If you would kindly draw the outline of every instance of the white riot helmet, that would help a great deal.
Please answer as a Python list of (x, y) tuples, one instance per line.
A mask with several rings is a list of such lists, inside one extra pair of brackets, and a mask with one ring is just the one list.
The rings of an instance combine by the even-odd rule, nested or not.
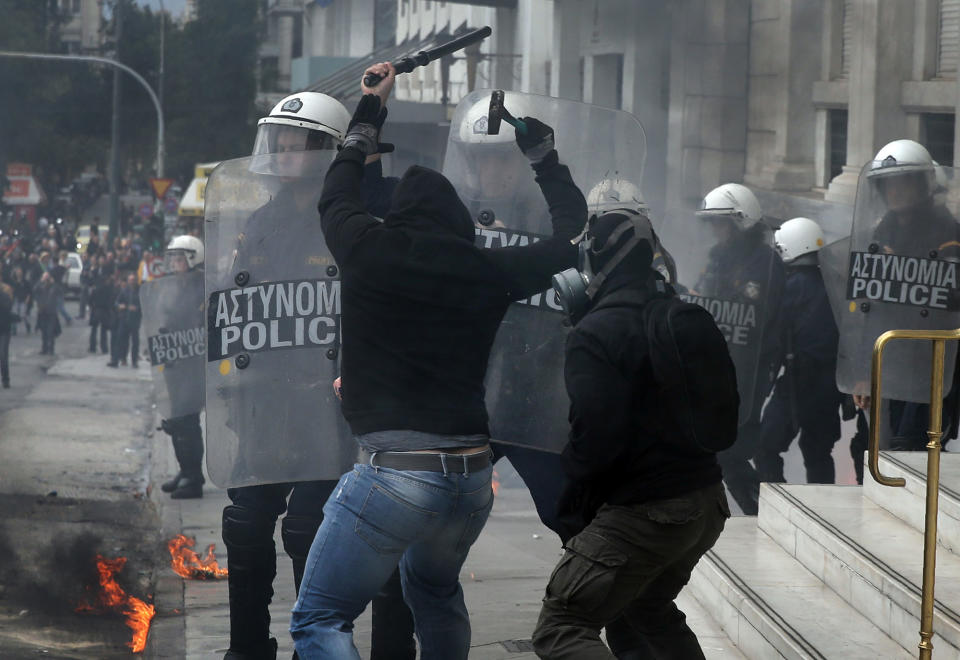
[(784, 222), (774, 235), (774, 241), (777, 249), (784, 263), (790, 263), (804, 255), (818, 252), (824, 244), (824, 234), (818, 223), (811, 219), (803, 217), (797, 217)]
[(608, 211), (627, 209), (646, 215), (650, 212), (639, 186), (623, 178), (618, 173), (612, 176), (604, 179), (592, 188), (586, 198), (588, 213), (592, 215), (600, 215)]
[[(894, 211), (906, 211), (914, 205), (925, 201), (932, 197), (937, 187), (935, 163), (926, 148), (913, 140), (901, 139), (888, 143), (875, 156), (866, 175), (884, 198), (889, 208)], [(917, 190), (913, 193), (906, 193), (902, 190), (895, 192), (885, 191), (886, 182), (895, 177), (903, 177), (916, 182)]]
[[(515, 129), (505, 121), (501, 125), (499, 133), (495, 135), (488, 135), (488, 119), (490, 104), (489, 98), (483, 98), (468, 109), (462, 121), (453, 136), (455, 140), (467, 144), (473, 145), (515, 143)], [(503, 105), (513, 116), (518, 118), (534, 114), (529, 107), (529, 97), (506, 91), (504, 98)]]
[(268, 116), (259, 120), (253, 155), (271, 154), (280, 151), (331, 150), (341, 143), (347, 131), (351, 116), (343, 104), (328, 95), (316, 92), (301, 92), (286, 97), (276, 104)]
[(762, 220), (762, 213), (760, 205), (755, 195), (743, 185), (734, 183), (727, 183), (713, 189), (705, 196), (697, 213), (698, 217), (706, 218), (713, 217), (729, 217), (740, 230), (750, 229)]
[(889, 143), (879, 150), (872, 162), (868, 176), (872, 178), (880, 178), (918, 172), (928, 174), (932, 178), (935, 168), (934, 161), (926, 148), (913, 140), (901, 139)]
[(175, 257), (185, 257), (188, 269), (193, 269), (204, 262), (204, 247), (202, 242), (199, 238), (189, 235), (181, 235), (173, 238), (167, 246), (164, 259), (167, 272), (172, 272), (170, 265), (170, 260)]

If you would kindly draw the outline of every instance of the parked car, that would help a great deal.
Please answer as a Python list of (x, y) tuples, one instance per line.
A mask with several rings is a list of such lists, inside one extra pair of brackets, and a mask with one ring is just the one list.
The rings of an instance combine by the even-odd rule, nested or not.
[(78, 253), (74, 252), (67, 253), (67, 265), (68, 269), (64, 280), (64, 284), (67, 295), (75, 295), (79, 297), (81, 290), (81, 277), (83, 269), (83, 264), (82, 259)]

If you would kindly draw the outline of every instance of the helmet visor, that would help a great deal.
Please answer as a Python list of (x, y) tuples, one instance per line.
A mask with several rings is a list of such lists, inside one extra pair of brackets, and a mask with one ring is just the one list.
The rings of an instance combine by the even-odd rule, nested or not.
[(314, 150), (330, 150), (335, 149), (339, 141), (333, 136), (324, 132), (291, 125), (275, 123), (264, 123), (259, 125), (252, 156)]
[(194, 251), (177, 248), (165, 250), (164, 259), (164, 272), (167, 274), (176, 274), (185, 272), (189, 270)]

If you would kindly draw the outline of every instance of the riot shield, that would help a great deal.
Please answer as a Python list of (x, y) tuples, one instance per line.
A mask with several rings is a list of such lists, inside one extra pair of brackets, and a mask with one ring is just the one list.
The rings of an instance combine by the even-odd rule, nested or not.
[(205, 226), (206, 232), (207, 357), (206, 392), (207, 468), (214, 482), (223, 487), (337, 478), (352, 464), (357, 451), (331, 385), (337, 374), (340, 338), (340, 284), (337, 267), (323, 240), (317, 205), (325, 173), (336, 153), (331, 151), (302, 151), (250, 157), (222, 163), (211, 175), (206, 190)]
[(784, 278), (783, 265), (772, 244), (772, 232), (761, 222), (746, 230), (737, 229), (728, 218), (698, 217), (695, 211), (672, 210), (654, 224), (662, 245), (674, 256), (678, 280), (675, 287), (681, 299), (701, 305), (711, 313), (726, 339), (730, 354), (736, 368), (738, 389), (740, 397), (739, 422), (741, 426), (758, 416), (779, 367), (779, 304), (782, 294)]
[(820, 269), (833, 315), (838, 328), (840, 327), (842, 317), (848, 305), (845, 294), (846, 288), (846, 271), (848, 262), (850, 238), (849, 236), (837, 240), (821, 248), (817, 253)]
[[(486, 402), (493, 441), (557, 452), (567, 443), (569, 402), (563, 378), (565, 319), (552, 288), (512, 305), (500, 327), (490, 357), (486, 382)], [(477, 90), (461, 100), (453, 116), (443, 171), (474, 215), (478, 247), (486, 249), (528, 244), (553, 234), (548, 207), (528, 161), (516, 145), (514, 129), (504, 122), (498, 135), (488, 135), (488, 112), (491, 90)], [(633, 115), (584, 103), (507, 91), (503, 105), (515, 117), (532, 116), (553, 127), (560, 161), (568, 166), (575, 182), (584, 192), (611, 176), (628, 179), (640, 187), (645, 157), (645, 138), (642, 126)]]
[[(844, 297), (846, 305), (840, 318), (837, 380), (840, 391), (867, 396), (870, 392), (871, 362), (874, 344), (879, 335), (890, 329), (939, 330), (960, 328), (960, 230), (955, 213), (960, 184), (949, 167), (935, 174), (931, 165), (882, 162), (869, 162), (861, 172), (846, 263)], [(905, 402), (928, 403), (930, 395), (931, 345), (921, 341), (894, 341), (883, 353), (883, 398)], [(949, 392), (956, 360), (956, 344), (950, 341), (946, 348), (944, 381)]]
[(143, 283), (140, 289), (141, 310), (157, 404), (162, 416), (168, 420), (200, 412), (204, 403), (205, 332), (203, 311), (204, 299), (204, 276), (202, 271), (196, 270), (178, 274), (169, 274)]

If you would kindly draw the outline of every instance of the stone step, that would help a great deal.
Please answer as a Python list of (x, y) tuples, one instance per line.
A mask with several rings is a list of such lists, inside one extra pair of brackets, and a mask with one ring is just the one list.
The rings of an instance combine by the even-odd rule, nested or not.
[[(760, 529), (850, 605), (873, 622), (903, 648), (914, 652), (919, 641), (920, 592), (923, 544), (922, 534), (862, 495), (862, 488), (855, 486), (834, 486), (762, 484), (758, 522)], [(941, 547), (937, 559), (936, 601), (933, 640), (936, 658), (960, 658), (960, 558)]]
[(755, 517), (736, 517), (728, 520), (724, 531), (714, 548), (703, 557), (694, 571), (687, 589), (721, 626), (726, 634), (747, 658), (829, 659), (863, 660), (913, 658), (879, 628), (835, 594), (796, 560), (758, 529)]
[[(864, 482), (864, 495), (918, 531), (924, 530), (927, 462), (927, 452), (880, 452), (880, 472), (886, 476), (905, 478), (906, 484), (904, 488), (885, 487), (874, 481), (867, 470)], [(956, 554), (960, 555), (960, 454), (941, 453), (941, 476), (938, 523), (938, 539), (941, 545)]]

